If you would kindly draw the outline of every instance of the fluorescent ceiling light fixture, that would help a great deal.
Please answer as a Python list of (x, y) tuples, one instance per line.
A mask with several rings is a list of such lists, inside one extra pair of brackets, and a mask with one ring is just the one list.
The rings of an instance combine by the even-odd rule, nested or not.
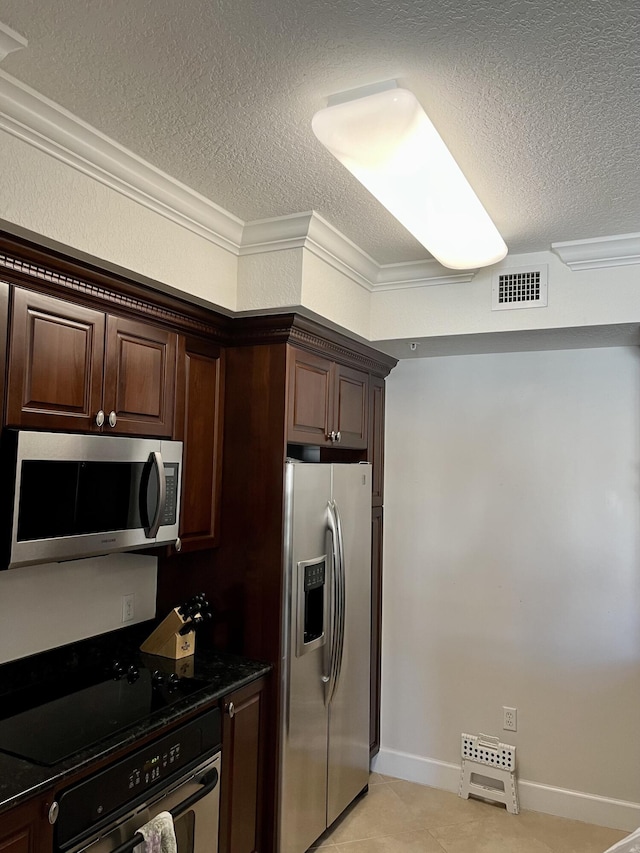
[(372, 92), (370, 86), (352, 100), (331, 103), (313, 116), (312, 127), (317, 138), (407, 229), (444, 266), (455, 269), (471, 269), (495, 263), (507, 255), (507, 247), (492, 221), (415, 96), (409, 91), (388, 83), (385, 90)]

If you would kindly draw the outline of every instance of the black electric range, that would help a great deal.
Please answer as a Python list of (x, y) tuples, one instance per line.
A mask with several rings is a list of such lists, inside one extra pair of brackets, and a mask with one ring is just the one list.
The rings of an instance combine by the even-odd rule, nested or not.
[(31, 663), (31, 672), (16, 689), (0, 697), (0, 751), (46, 766), (52, 766), (82, 750), (140, 722), (162, 713), (169, 706), (206, 688), (210, 682), (192, 675), (193, 658), (176, 661), (145, 655), (121, 642), (114, 644), (96, 642), (71, 646), (65, 659), (60, 653), (47, 664), (47, 655), (39, 656), (37, 665)]

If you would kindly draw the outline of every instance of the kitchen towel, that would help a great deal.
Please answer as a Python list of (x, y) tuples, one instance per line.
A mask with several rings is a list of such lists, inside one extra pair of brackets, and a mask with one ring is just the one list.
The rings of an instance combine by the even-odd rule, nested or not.
[(160, 813), (144, 825), (137, 831), (144, 837), (144, 842), (136, 847), (136, 853), (177, 853), (177, 843), (172, 815), (167, 811)]

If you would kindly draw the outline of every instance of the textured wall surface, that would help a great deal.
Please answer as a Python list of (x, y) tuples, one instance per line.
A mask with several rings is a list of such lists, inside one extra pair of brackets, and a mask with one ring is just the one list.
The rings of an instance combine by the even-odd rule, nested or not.
[(28, 39), (29, 47), (5, 58), (3, 68), (127, 147), (246, 221), (315, 209), (375, 259), (387, 263), (425, 257), (426, 253), (319, 144), (311, 132), (311, 118), (331, 94), (382, 80), (397, 79), (416, 94), (495, 221), (512, 252), (548, 249), (551, 242), (636, 231), (640, 196), (638, 181), (640, 86), (637, 64), (640, 22), (633, 0), (501, 0), (442, 0), (436, 4), (418, 0), (319, 0), (315, 2), (247, 0), (190, 0), (177, 4), (171, 0), (92, 2), (85, 0), (2, 0), (1, 19)]
[(238, 263), (237, 311), (256, 310), (268, 308), (285, 308), (301, 305), (301, 289), (303, 249), (290, 249), (240, 257)]
[(372, 295), (365, 289), (330, 266), (311, 252), (306, 252), (304, 258), (303, 272), (302, 305), (368, 340), (370, 331), (370, 310)]
[[(465, 356), (400, 362), (387, 381), (383, 642), (382, 747), (460, 765), (460, 732), (491, 734), (517, 746), (520, 779), (640, 803), (638, 711), (640, 707), (640, 519), (638, 514), (640, 454), (640, 357), (633, 347), (575, 351)], [(518, 732), (502, 732), (502, 705), (518, 708)]]

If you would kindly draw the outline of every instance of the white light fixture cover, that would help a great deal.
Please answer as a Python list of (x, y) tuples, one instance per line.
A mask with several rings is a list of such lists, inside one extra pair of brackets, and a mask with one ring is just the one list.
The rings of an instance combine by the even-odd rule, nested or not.
[(316, 113), (312, 121), (312, 129), (318, 139), (429, 251), (442, 265), (454, 269), (471, 269), (495, 263), (507, 255), (507, 247), (492, 221), (416, 98), (409, 90), (393, 88), (330, 106)]

